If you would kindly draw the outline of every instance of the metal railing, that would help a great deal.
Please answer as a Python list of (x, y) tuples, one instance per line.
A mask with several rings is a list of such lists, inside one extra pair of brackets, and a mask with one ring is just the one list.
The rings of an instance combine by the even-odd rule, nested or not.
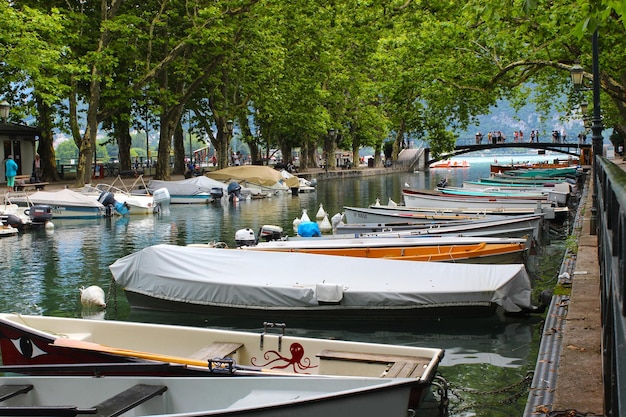
[(604, 399), (605, 415), (609, 417), (626, 416), (626, 335), (626, 287), (625, 282), (626, 264), (626, 171), (603, 157), (596, 157), (597, 211), (598, 255), (600, 270), (603, 365)]

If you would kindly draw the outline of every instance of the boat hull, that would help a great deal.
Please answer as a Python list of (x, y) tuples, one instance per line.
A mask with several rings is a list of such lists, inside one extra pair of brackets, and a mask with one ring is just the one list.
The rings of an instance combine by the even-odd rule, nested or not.
[[(343, 417), (348, 415), (406, 417), (408, 410), (409, 398), (414, 381), (403, 379), (339, 378), (322, 378), (267, 377), (262, 379), (252, 377), (230, 378), (91, 377), (57, 377), (0, 377), (0, 384), (7, 392), (22, 387), (24, 391), (0, 402), (4, 413), (15, 415), (53, 415), (54, 411), (67, 413), (61, 415), (75, 415), (77, 409), (104, 415), (116, 415), (151, 416), (166, 415), (183, 417), (190, 416), (221, 416), (272, 417), (289, 416), (316, 417), (322, 415), (329, 417)], [(31, 414), (23, 414), (28, 409)]]

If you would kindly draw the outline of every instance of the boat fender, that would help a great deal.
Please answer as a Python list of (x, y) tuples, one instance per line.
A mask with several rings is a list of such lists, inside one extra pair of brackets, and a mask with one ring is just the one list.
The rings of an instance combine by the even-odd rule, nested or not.
[(343, 297), (343, 286), (340, 284), (334, 284), (322, 282), (323, 283), (317, 283), (315, 287), (315, 297), (319, 304), (336, 304), (340, 303)]
[(104, 290), (98, 286), (93, 285), (86, 288), (81, 286), (80, 292), (81, 304), (86, 307), (95, 307), (104, 308), (106, 307), (105, 296)]
[(314, 222), (308, 221), (309, 222), (302, 221), (298, 227), (298, 235), (302, 237), (319, 237), (322, 235), (318, 224)]

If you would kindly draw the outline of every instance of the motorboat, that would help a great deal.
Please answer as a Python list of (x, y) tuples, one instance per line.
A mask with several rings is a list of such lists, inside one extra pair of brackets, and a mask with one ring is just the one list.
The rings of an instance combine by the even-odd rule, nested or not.
[(495, 209), (531, 209), (546, 207), (550, 208), (556, 206), (552, 202), (548, 202), (545, 198), (537, 199), (537, 198), (513, 196), (462, 196), (456, 195), (452, 196), (438, 191), (403, 188), (402, 193), (404, 204), (408, 207), (454, 208)]
[(283, 192), (288, 192), (299, 187), (299, 181), (297, 177), (290, 178), (286, 178), (278, 171), (268, 166), (254, 165), (241, 165), (239, 166), (233, 166), (213, 171), (207, 172), (205, 175), (210, 178), (227, 184), (234, 181), (238, 183), (243, 187), (257, 189), (262, 192), (271, 194)]
[(442, 168), (446, 169), (457, 168), (468, 168), (471, 166), (469, 162), (465, 160), (460, 161), (456, 160), (441, 160), (443, 161), (438, 161), (433, 163), (428, 167), (433, 168)]
[(410, 378), (416, 383), (413, 387), (413, 402), (419, 402), (423, 390), (428, 388), (435, 377), (438, 366), (444, 355), (444, 351), (436, 348), (369, 343), (290, 336), (284, 323), (265, 322), (263, 333), (256, 333), (208, 328), (107, 320), (96, 320), (12, 314), (0, 314), (0, 346), (5, 370), (17, 371), (34, 375), (52, 374), (99, 375), (217, 376), (328, 376), (332, 377), (355, 376), (386, 379), (391, 378)]
[(32, 228), (53, 227), (51, 220), (53, 216), (51, 207), (47, 205), (32, 205), (29, 207), (22, 207), (16, 204), (12, 203), (9, 197), (6, 194), (0, 207), (0, 224), (7, 225), (19, 230), (23, 230)]
[(454, 187), (447, 186), (443, 187), (437, 187), (436, 191), (444, 195), (451, 195), (463, 197), (510, 197), (523, 198), (541, 201), (553, 202), (560, 206), (566, 206), (569, 199), (570, 191), (564, 192), (553, 189), (547, 191), (527, 189), (502, 189), (498, 187), (486, 187), (482, 189), (462, 187)]
[(139, 176), (130, 186), (126, 186), (119, 175), (111, 184), (101, 183), (95, 185), (91, 184), (84, 186), (81, 192), (87, 195), (93, 196), (97, 199), (101, 197), (103, 193), (112, 193), (114, 199), (128, 207), (129, 214), (152, 214), (160, 212), (162, 208), (166, 210), (171, 201), (171, 197), (168, 191), (165, 187), (149, 192), (148, 188), (143, 179), (143, 176)]
[(316, 417), (322, 415), (329, 417), (343, 417), (347, 415), (405, 417), (413, 411), (409, 406), (411, 390), (417, 381), (404, 378), (381, 379), (377, 378), (351, 377), (332, 378), (326, 377), (299, 378), (291, 376), (243, 377), (236, 378), (218, 377), (179, 378), (174, 377), (58, 376), (26, 376), (0, 377), (0, 409), (3, 415), (57, 416), (94, 415), (105, 417), (128, 415), (140, 417), (157, 416), (197, 417), (206, 416), (240, 416), (244, 417), (287, 416)]
[[(537, 310), (531, 301), (531, 286), (524, 264), (496, 265), (429, 262), (408, 262), (397, 260), (362, 258), (356, 263), (350, 257), (169, 245), (160, 244), (146, 248), (117, 260), (110, 267), (115, 282), (122, 287), (132, 308), (250, 316), (273, 316), (275, 321), (290, 318), (354, 318), (375, 320), (416, 319), (462, 314), (493, 314), (499, 305), (507, 313), (523, 313)], [(259, 274), (259, 265), (280, 265), (285, 271), (298, 271), (298, 274)]]
[[(31, 207), (37, 205), (49, 206), (55, 219), (94, 219), (103, 217), (113, 215), (115, 210), (111, 204), (104, 205), (102, 202), (76, 191), (69, 189), (64, 189), (55, 191), (38, 191), (29, 194), (23, 193), (16, 193), (16, 195), (11, 197), (11, 201), (21, 207)], [(109, 198), (107, 203), (116, 201)]]

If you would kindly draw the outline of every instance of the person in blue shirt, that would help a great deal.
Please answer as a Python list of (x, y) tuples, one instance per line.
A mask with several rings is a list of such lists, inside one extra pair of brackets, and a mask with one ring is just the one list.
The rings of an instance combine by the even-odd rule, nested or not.
[(15, 179), (18, 171), (18, 167), (17, 163), (13, 160), (12, 155), (8, 155), (7, 159), (5, 162), (5, 175), (7, 179), (7, 183), (8, 191), (14, 191)]

